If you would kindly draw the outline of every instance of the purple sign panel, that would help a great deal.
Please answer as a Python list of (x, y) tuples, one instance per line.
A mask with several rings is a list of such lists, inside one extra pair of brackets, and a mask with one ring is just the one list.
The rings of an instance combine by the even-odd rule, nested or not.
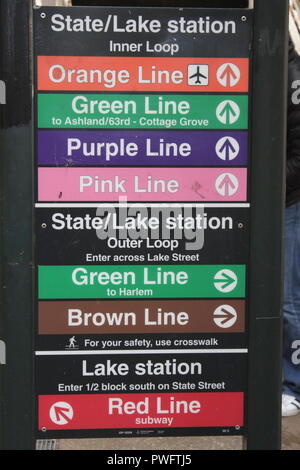
[(38, 131), (38, 164), (48, 166), (168, 166), (235, 166), (246, 166), (248, 158), (248, 133), (244, 131), (163, 131), (108, 131), (104, 130), (94, 131), (52, 131)]

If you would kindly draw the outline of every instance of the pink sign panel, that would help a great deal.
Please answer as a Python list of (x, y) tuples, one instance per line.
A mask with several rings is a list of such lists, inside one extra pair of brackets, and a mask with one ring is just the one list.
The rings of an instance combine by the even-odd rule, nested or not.
[(122, 197), (130, 201), (144, 202), (148, 201), (171, 202), (195, 202), (234, 201), (243, 202), (247, 201), (247, 169), (241, 168), (118, 168), (39, 168), (39, 178), (38, 197), (40, 202), (79, 202), (83, 201), (90, 202), (118, 202)]

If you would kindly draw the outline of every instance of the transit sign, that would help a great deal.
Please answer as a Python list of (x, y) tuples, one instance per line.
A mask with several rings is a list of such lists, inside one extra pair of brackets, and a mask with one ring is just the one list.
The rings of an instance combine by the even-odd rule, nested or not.
[(186, 95), (138, 94), (134, 96), (130, 94), (110, 94), (106, 95), (84, 94), (40, 94), (38, 98), (38, 124), (40, 128), (49, 129), (73, 128), (78, 129), (100, 128), (107, 129), (142, 129), (146, 128), (153, 129), (234, 129), (245, 130), (248, 126), (248, 98), (244, 95)]
[(249, 82), (252, 18), (251, 10), (228, 9), (80, 7), (76, 8), (42, 7), (34, 11), (35, 77), (35, 167), (36, 333), (35, 352), (37, 420), (35, 436), (54, 438), (123, 436), (242, 435), (246, 432), (244, 408), (247, 381), (249, 241), (251, 199), (249, 189)]
[(247, 166), (248, 145), (248, 131), (227, 131), (224, 138), (224, 131), (214, 131), (197, 132), (186, 130), (166, 133), (163, 138), (161, 131), (153, 130), (148, 130), (118, 130), (117, 132), (108, 130), (40, 130), (38, 136), (38, 161), (40, 166), (98, 166), (131, 166), (135, 167), (142, 166), (166, 167), (182, 166), (187, 167), (200, 165), (216, 167), (221, 166)]

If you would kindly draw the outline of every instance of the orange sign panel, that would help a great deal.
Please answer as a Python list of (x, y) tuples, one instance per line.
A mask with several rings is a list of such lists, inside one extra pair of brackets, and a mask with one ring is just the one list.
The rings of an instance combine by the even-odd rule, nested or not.
[(178, 92), (204, 93), (209, 92), (248, 92), (249, 74), (249, 60), (245, 58), (161, 58), (141, 57), (73, 57), (39, 56), (38, 61), (38, 90), (53, 91), (101, 91)]

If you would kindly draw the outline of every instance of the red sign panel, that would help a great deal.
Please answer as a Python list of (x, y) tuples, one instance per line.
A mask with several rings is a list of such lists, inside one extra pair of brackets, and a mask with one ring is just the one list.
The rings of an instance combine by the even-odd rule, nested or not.
[(70, 430), (83, 429), (154, 428), (222, 427), (242, 427), (244, 422), (243, 399), (243, 393), (219, 393), (190, 393), (174, 394), (166, 393), (158, 394), (78, 395), (55, 395), (39, 397), (39, 430), (45, 430), (66, 429)]

